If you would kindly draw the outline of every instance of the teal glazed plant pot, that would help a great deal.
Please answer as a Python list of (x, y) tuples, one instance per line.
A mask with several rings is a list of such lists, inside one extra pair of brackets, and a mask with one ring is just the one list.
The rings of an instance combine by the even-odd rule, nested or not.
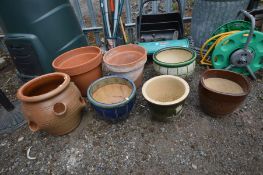
[(190, 76), (194, 72), (196, 61), (196, 52), (193, 50), (189, 48), (181, 47), (169, 47), (157, 51), (153, 56), (153, 63), (155, 71), (159, 74), (164, 75), (172, 75), (179, 76), (183, 78)]
[(88, 89), (87, 94), (87, 98), (91, 105), (99, 115), (100, 118), (112, 122), (117, 122), (126, 119), (132, 109), (135, 102), (136, 96), (136, 87), (134, 83), (130, 80), (126, 78), (118, 76), (108, 76), (101, 78), (92, 83)]
[(167, 121), (177, 116), (181, 113), (183, 109), (184, 103), (190, 91), (190, 88), (187, 82), (183, 79), (179, 77), (170, 75), (162, 75), (153, 78), (149, 80), (143, 85), (142, 89), (142, 93), (144, 97), (148, 102), (150, 109), (151, 114), (153, 119), (160, 121)]

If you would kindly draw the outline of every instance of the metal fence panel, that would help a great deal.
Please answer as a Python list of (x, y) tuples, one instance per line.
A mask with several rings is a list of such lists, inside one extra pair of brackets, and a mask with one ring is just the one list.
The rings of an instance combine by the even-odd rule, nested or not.
[[(103, 26), (98, 26), (97, 21), (97, 16), (94, 10), (94, 5), (92, 1), (93, 0), (87, 0), (88, 12), (83, 12), (81, 11), (80, 2), (82, 0), (71, 0), (75, 10), (81, 26), (84, 32), (87, 33), (93, 32), (95, 36), (97, 45), (101, 45), (100, 34), (103, 30)], [(138, 13), (140, 5), (142, 0), (138, 0), (138, 7), (135, 12), (132, 11), (131, 4), (131, 0), (125, 0), (125, 11), (126, 15), (125, 22), (125, 26), (128, 33), (128, 38), (129, 38), (128, 42), (131, 43), (135, 41), (136, 37), (134, 37), (134, 29), (136, 24), (133, 22), (132, 13)], [(170, 14), (173, 10), (172, 8), (173, 0), (165, 0), (162, 2), (158, 1), (159, 0), (147, 3), (151, 8), (151, 13), (155, 14), (159, 13), (159, 5), (160, 3), (164, 3), (165, 11)], [(91, 27), (86, 27), (86, 25), (83, 18), (82, 14), (87, 14), (87, 15), (90, 19), (91, 23)], [(182, 14), (184, 17), (184, 10), (186, 2), (185, 0), (179, 0), (181, 5), (180, 9), (182, 9)], [(188, 17), (187, 17), (183, 18), (188, 22), (192, 19)], [(142, 12), (145, 13), (145, 7)]]
[[(89, 34), (94, 34), (95, 38), (96, 45), (100, 46), (102, 45), (100, 35), (101, 32), (103, 32), (103, 27), (98, 25), (97, 20), (98, 22), (98, 15), (97, 17), (96, 12), (94, 9), (94, 1), (90, 0), (86, 0), (87, 6), (87, 11), (82, 11), (81, 4), (82, 6), (84, 0), (71, 0), (72, 5), (74, 8), (77, 17), (84, 33)], [(135, 12), (132, 11), (131, 4), (131, 0), (125, 0), (125, 12), (126, 16), (125, 21), (125, 26), (128, 34), (128, 38), (129, 38), (128, 42), (131, 43), (135, 41), (136, 37), (134, 37), (134, 29), (136, 25), (134, 21), (133, 23), (133, 18), (132, 13), (138, 13), (141, 0), (138, 0), (138, 7)], [(160, 0), (159, 2), (155, 1), (152, 2), (148, 4), (151, 6), (151, 13), (157, 14), (159, 10), (158, 11)], [(172, 12), (172, 8), (173, 0), (165, 0), (164, 3), (165, 11), (168, 13)], [(83, 15), (83, 14), (87, 16), (88, 16), (90, 23), (90, 27), (87, 27), (87, 25), (84, 20)], [(185, 4), (185, 0), (180, 0), (181, 2), (182, 8), (181, 6), (183, 12), (184, 10)], [(2, 43), (3, 38), (0, 38), (1, 42), (0, 43), (1, 48), (3, 48)], [(89, 45), (91, 41), (88, 40)], [(189, 17), (186, 19), (189, 20)]]

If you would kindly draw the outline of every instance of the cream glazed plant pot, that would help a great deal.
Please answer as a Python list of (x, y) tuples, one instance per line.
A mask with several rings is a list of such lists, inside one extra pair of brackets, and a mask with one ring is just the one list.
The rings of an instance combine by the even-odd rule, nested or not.
[(169, 47), (160, 50), (153, 54), (153, 65), (155, 70), (158, 74), (167, 75), (172, 75), (179, 76), (183, 78), (190, 76), (194, 71), (196, 62), (195, 63), (196, 57), (196, 52), (193, 50), (189, 48), (181, 47)]
[(144, 97), (148, 102), (151, 114), (153, 119), (161, 121), (167, 121), (173, 118), (178, 116), (182, 112), (184, 104), (185, 101), (189, 94), (190, 90), (190, 88), (187, 82), (183, 79), (177, 76), (167, 75), (160, 75), (162, 76), (157, 76), (148, 80), (149, 81), (145, 82), (142, 88), (142, 93)]

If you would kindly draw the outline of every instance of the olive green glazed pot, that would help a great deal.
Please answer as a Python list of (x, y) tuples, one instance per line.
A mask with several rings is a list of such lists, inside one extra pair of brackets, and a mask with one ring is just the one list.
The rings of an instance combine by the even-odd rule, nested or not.
[(142, 93), (144, 97), (148, 102), (152, 118), (155, 120), (162, 121), (168, 121), (176, 117), (181, 113), (183, 109), (184, 103), (189, 94), (190, 90), (190, 88), (187, 82), (183, 79), (179, 77), (170, 75), (162, 75), (153, 78), (149, 80), (143, 85), (142, 89)]

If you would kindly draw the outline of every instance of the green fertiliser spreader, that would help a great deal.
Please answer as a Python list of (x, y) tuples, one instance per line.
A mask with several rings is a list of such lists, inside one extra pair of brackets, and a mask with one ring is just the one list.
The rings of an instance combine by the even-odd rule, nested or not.
[(158, 14), (142, 14), (144, 5), (148, 2), (157, 0), (141, 0), (139, 14), (137, 18), (137, 39), (138, 43), (137, 44), (145, 48), (149, 56), (153, 55), (157, 51), (164, 48), (171, 47), (188, 47), (192, 45), (192, 40), (189, 38), (184, 38), (184, 34), (182, 14), (182, 9), (180, 1), (178, 0), (177, 1), (179, 12), (168, 13)]

